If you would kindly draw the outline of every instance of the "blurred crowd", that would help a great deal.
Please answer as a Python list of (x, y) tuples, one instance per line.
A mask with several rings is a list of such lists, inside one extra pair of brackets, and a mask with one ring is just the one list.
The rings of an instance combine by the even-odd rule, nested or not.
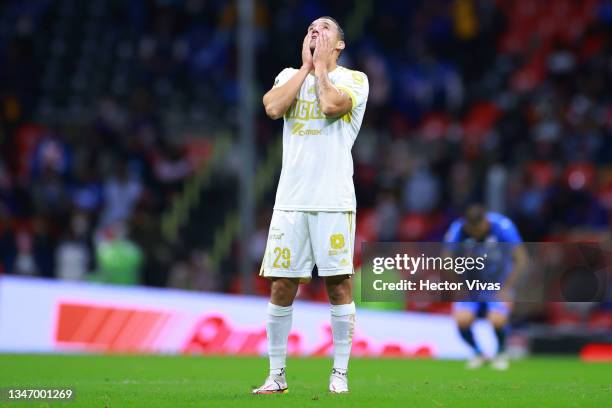
[[(358, 208), (357, 245), (362, 241), (439, 240), (466, 203), (478, 199), (515, 220), (525, 241), (601, 239), (609, 232), (612, 213), (612, 99), (612, 1), (598, 0), (541, 2), (536, 0), (311, 1), (255, 1), (256, 89), (263, 95), (282, 68), (299, 64), (301, 42), (309, 22), (322, 15), (333, 15), (343, 26), (348, 44), (339, 64), (367, 73), (371, 91), (362, 129), (353, 150)], [(0, 268), (1, 272), (224, 291), (240, 290), (235, 251), (222, 266), (223, 274), (211, 266), (209, 255), (213, 235), (231, 206), (219, 194), (229, 197), (236, 179), (219, 178), (204, 195), (199, 211), (194, 211), (179, 242), (166, 242), (161, 234), (160, 220), (204, 157), (194, 161), (179, 124), (192, 123), (203, 129), (223, 129), (236, 134), (239, 113), (237, 109), (236, 2), (219, 0), (131, 0), (127, 1), (15, 0), (0, 4)], [(255, 272), (262, 256), (274, 195), (271, 191), (259, 205), (258, 229), (248, 252)], [(257, 151), (260, 163), (272, 143), (280, 137), (280, 124), (270, 121), (259, 108), (256, 125)], [(215, 135), (202, 131), (203, 139), (214, 149)]]
[[(609, 24), (609, 3), (590, 1), (543, 2), (521, 0), (490, 2), (429, 2), (414, 15), (415, 23), (406, 25), (413, 53), (403, 65), (400, 58), (392, 60), (384, 50), (372, 47), (361, 68), (370, 76), (372, 90), (376, 90), (378, 81), (383, 82), (383, 89), (393, 89), (385, 99), (371, 101), (364, 129), (355, 148), (359, 207), (374, 208), (374, 231), (362, 231), (369, 238), (376, 234), (381, 240), (436, 240), (466, 202), (476, 199), (484, 201), (490, 209), (507, 214), (516, 221), (525, 241), (562, 240), (578, 229), (599, 234), (609, 228), (612, 211), (612, 132), (610, 96), (612, 34)], [(397, 41), (391, 48), (402, 48)], [(407, 38), (394, 30), (398, 38)]]

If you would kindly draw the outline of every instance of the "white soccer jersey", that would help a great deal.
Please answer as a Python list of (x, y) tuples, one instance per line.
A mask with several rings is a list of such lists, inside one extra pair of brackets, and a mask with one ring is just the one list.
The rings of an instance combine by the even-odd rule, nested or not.
[[(331, 81), (336, 87), (349, 95), (352, 100), (352, 110), (341, 118), (326, 118), (321, 111), (316, 94), (315, 76), (311, 72), (304, 81), (295, 101), (284, 115), (282, 169), (274, 209), (292, 211), (356, 211), (356, 202), (353, 181), (353, 165), (351, 149), (359, 131), (365, 111), (369, 88), (367, 75), (338, 66), (329, 75)], [(286, 68), (276, 77), (275, 86), (281, 86), (298, 71), (293, 68)]]

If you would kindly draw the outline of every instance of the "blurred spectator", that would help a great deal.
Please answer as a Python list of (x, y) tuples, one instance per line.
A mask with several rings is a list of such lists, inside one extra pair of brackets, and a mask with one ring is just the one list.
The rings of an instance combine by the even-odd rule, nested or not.
[(180, 147), (170, 144), (164, 150), (159, 153), (154, 165), (154, 169), (157, 180), (161, 183), (163, 189), (169, 193), (177, 192), (181, 186), (181, 182), (192, 172), (192, 166), (188, 159), (183, 153)]
[(43, 217), (36, 217), (33, 222), (32, 251), (38, 275), (49, 278), (55, 277), (55, 261), (56, 241), (52, 234), (51, 228), (47, 219)]
[(9, 213), (5, 206), (0, 203), (0, 272), (5, 273), (13, 273), (14, 269), (17, 251), (16, 238), (13, 230), (14, 226), (9, 217)]
[(33, 152), (31, 159), (31, 168), (30, 172), (31, 176), (35, 180), (42, 176), (45, 172), (49, 171), (57, 173), (61, 175), (66, 175), (71, 164), (71, 156), (69, 146), (64, 143), (56, 136), (50, 133), (46, 133), (39, 141)]
[(93, 263), (93, 259), (91, 243), (91, 221), (88, 215), (83, 212), (74, 212), (69, 221), (69, 229), (62, 238), (57, 248), (55, 257), (56, 263), (56, 276), (61, 279), (74, 280), (81, 280), (86, 278), (88, 274), (92, 269)]
[(67, 199), (66, 185), (58, 171), (50, 167), (45, 167), (38, 179), (32, 183), (31, 187), (32, 197), (37, 212), (44, 213), (58, 214), (65, 210)]
[(39, 269), (36, 264), (36, 260), (33, 251), (32, 237), (26, 230), (20, 230), (16, 235), (16, 257), (14, 265), (14, 273), (24, 275), (39, 275)]
[(142, 193), (142, 185), (139, 179), (132, 173), (128, 170), (127, 163), (120, 161), (117, 164), (113, 175), (107, 179), (104, 188), (104, 208), (102, 214), (101, 225), (104, 226), (114, 223), (123, 223), (131, 217), (135, 206)]
[(206, 291), (213, 291), (219, 289), (216, 274), (212, 267), (209, 255), (205, 251), (194, 250), (186, 262), (181, 262), (174, 265), (171, 271), (168, 282), (169, 287), (184, 289)]
[(142, 265), (142, 259), (143, 255), (139, 246), (127, 236), (125, 227), (121, 224), (113, 224), (101, 230), (95, 247), (96, 261), (98, 268), (96, 275), (94, 277), (95, 280), (108, 283), (134, 285), (140, 282), (140, 276)]
[(381, 192), (378, 198), (378, 203), (376, 207), (377, 231), (377, 236), (380, 241), (394, 241), (397, 235), (397, 226), (399, 219), (399, 211), (396, 198), (392, 190), (387, 190)]
[(145, 199), (135, 208), (133, 216), (129, 225), (130, 231), (130, 235), (142, 252), (142, 283), (152, 286), (162, 287), (167, 285), (167, 279), (172, 263), (176, 260), (172, 245), (162, 239), (161, 228), (159, 221), (156, 215), (153, 211), (151, 199)]
[(409, 212), (422, 213), (427, 213), (432, 211), (437, 207), (439, 196), (439, 185), (438, 181), (423, 161), (415, 161), (405, 184), (403, 199), (404, 209)]
[(98, 176), (98, 170), (90, 163), (85, 163), (77, 170), (76, 179), (70, 186), (69, 190), (73, 206), (79, 209), (93, 213), (101, 209), (103, 198), (102, 184)]

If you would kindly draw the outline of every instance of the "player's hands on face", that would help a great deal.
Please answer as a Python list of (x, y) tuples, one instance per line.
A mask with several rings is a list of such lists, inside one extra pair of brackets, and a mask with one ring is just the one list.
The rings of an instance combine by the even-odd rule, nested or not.
[(302, 49), (302, 66), (309, 69), (309, 71), (313, 69), (313, 56), (312, 52), (310, 48), (311, 32), (307, 33), (304, 39)]
[(323, 31), (319, 34), (316, 40), (316, 45), (315, 50), (313, 54), (313, 62), (315, 69), (319, 66), (320, 67), (326, 67), (330, 61), (333, 57), (334, 46), (327, 33)]

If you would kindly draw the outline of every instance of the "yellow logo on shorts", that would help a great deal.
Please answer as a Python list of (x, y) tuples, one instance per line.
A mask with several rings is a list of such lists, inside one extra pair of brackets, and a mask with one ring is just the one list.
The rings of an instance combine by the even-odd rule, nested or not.
[(330, 236), (330, 245), (332, 249), (341, 249), (345, 246), (345, 242), (343, 234), (334, 234)]

